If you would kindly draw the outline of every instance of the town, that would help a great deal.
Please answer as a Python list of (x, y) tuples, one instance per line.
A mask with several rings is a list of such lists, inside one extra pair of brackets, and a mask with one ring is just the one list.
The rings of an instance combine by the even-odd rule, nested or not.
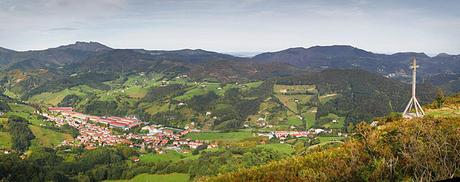
[[(134, 133), (130, 132), (121, 134), (115, 134), (110, 128), (118, 128), (126, 131), (134, 127), (138, 127), (143, 123), (139, 120), (135, 118), (108, 117), (103, 117), (88, 115), (74, 111), (72, 107), (51, 107), (47, 109), (51, 113), (42, 113), (42, 115), (60, 127), (66, 124), (79, 130), (80, 135), (71, 141), (67, 140), (63, 141), (62, 145), (80, 146), (81, 145), (88, 149), (93, 149), (100, 146), (108, 146), (120, 144), (124, 144), (129, 146), (152, 150), (162, 154), (164, 149), (175, 150), (181, 153), (185, 146), (190, 149), (196, 149), (198, 146), (206, 144), (210, 148), (214, 148), (218, 146), (215, 144), (203, 141), (196, 141), (184, 138), (182, 137), (193, 130), (187, 129), (183, 130), (175, 128), (169, 128), (158, 125), (146, 125), (141, 128), (142, 133)], [(192, 131), (199, 132), (198, 130), (194, 130)]]
[[(68, 125), (79, 130), (79, 135), (72, 140), (64, 140), (61, 145), (68, 146), (82, 146), (86, 149), (93, 149), (102, 146), (111, 146), (120, 144), (156, 152), (161, 154), (166, 150), (174, 150), (178, 152), (186, 153), (204, 144), (209, 148), (218, 148), (218, 143), (207, 140), (192, 140), (183, 136), (191, 132), (201, 132), (200, 130), (187, 128), (185, 129), (172, 128), (141, 121), (134, 117), (117, 117), (113, 116), (107, 117), (94, 116), (74, 111), (73, 107), (50, 107), (47, 113), (40, 113), (49, 121), (54, 122), (56, 126), (60, 127)], [(269, 139), (276, 138), (280, 143), (284, 143), (287, 138), (313, 138), (323, 133), (331, 133), (332, 131), (311, 128), (309, 131), (277, 131), (257, 132), (254, 136), (266, 137)], [(135, 128), (140, 128), (140, 132), (130, 132)], [(117, 130), (116, 134), (113, 130)]]

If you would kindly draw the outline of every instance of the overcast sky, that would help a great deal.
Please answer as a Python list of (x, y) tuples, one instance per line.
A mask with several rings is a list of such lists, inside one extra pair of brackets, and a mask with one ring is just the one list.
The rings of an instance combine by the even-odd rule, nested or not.
[(0, 0), (0, 47), (19, 50), (43, 49), (80, 41), (96, 41), (115, 48), (173, 49), (198, 48), (223, 52), (254, 51), (255, 52), (280, 50), (291, 47), (308, 47), (316, 45), (350, 45), (367, 50), (380, 53), (391, 53), (403, 51), (425, 52), (431, 54), (443, 52), (460, 55), (460, 1), (454, 0), (424, 1), (407, 0), (403, 1), (397, 0), (337, 0), (333, 1), (313, 0), (29, 0)]

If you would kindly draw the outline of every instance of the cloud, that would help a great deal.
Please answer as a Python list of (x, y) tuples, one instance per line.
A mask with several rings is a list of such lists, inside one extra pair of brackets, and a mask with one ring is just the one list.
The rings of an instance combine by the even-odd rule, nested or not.
[(294, 46), (302, 46), (336, 44), (350, 44), (377, 52), (391, 52), (399, 50), (407, 50), (432, 52), (443, 51), (459, 52), (460, 44), (457, 40), (459, 35), (460, 20), (459, 2), (454, 0), (441, 2), (424, 0), (409, 0), (405, 1), (391, 0), (386, 1), (368, 0), (331, 0), (327, 1), (313, 0), (147, 0), (0, 0), (0, 25), (8, 25), (0, 27), (0, 43), (10, 47), (23, 50), (44, 48), (81, 40), (93, 40), (115, 45), (121, 48), (132, 47), (141, 48), (176, 49), (185, 47), (204, 48), (226, 51), (253, 51), (276, 50)]

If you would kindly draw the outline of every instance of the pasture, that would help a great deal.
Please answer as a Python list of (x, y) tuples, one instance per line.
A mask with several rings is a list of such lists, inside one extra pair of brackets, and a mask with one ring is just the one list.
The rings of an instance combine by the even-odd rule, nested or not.
[(248, 138), (250, 138), (254, 135), (249, 131), (237, 131), (235, 132), (195, 132), (189, 133), (184, 137), (194, 140), (200, 140), (219, 141), (233, 141), (240, 140)]
[(162, 174), (149, 174), (146, 173), (135, 176), (134, 178), (127, 180), (107, 180), (107, 182), (186, 182), (190, 180), (190, 178), (189, 174), (180, 173)]

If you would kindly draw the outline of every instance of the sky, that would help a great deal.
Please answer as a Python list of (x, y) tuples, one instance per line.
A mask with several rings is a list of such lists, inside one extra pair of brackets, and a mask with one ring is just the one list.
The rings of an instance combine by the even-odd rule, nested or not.
[(390, 53), (411, 51), (432, 54), (442, 53), (460, 54), (460, 0), (403, 0), (261, 0), (28, 0), (0, 0), (0, 47), (18, 50), (37, 50), (73, 43), (77, 41), (96, 41), (114, 48), (142, 48), (151, 50), (198, 49), (203, 49), (221, 52), (258, 52), (275, 51), (293, 47), (308, 47), (318, 45), (349, 45), (377, 53)]

